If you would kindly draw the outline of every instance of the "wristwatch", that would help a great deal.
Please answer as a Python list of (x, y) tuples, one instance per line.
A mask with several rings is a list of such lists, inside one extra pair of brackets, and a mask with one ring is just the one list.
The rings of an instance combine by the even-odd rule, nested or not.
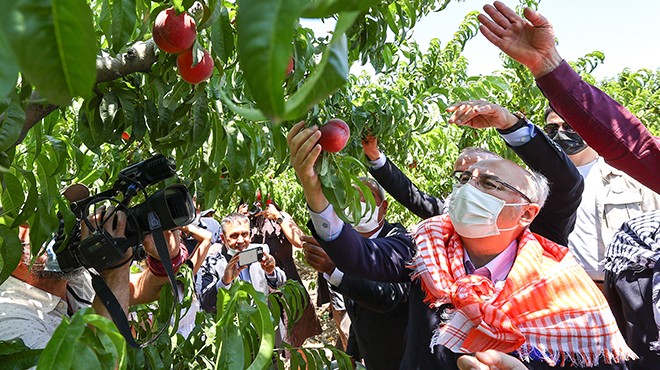
[(512, 126), (506, 129), (497, 129), (497, 131), (501, 134), (508, 134), (513, 132), (527, 125), (529, 122), (528, 120), (523, 113), (519, 112), (514, 112), (516, 113), (511, 113), (518, 118), (518, 121)]
[(284, 218), (281, 216), (276, 219), (276, 222), (279, 226), (284, 220)]

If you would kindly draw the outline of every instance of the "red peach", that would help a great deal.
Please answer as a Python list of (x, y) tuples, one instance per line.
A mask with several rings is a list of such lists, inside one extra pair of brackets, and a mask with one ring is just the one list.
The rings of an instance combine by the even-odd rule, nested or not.
[(199, 63), (192, 68), (193, 60), (193, 49), (190, 49), (177, 56), (177, 66), (179, 73), (184, 80), (192, 84), (198, 84), (210, 78), (213, 73), (214, 62), (209, 53), (203, 48), (203, 56)]
[(153, 26), (152, 33), (155, 42), (158, 47), (165, 52), (177, 54), (191, 48), (195, 40), (197, 35), (195, 22), (192, 17), (185, 12), (177, 15), (174, 8), (169, 8), (160, 12), (156, 18)]

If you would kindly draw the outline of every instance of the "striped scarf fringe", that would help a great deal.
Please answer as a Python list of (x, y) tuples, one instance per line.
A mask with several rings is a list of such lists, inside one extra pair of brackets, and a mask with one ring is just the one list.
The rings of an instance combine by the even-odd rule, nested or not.
[(491, 281), (479, 275), (466, 275), (462, 244), (448, 217), (444, 215), (431, 218), (419, 224), (412, 234), (419, 251), (408, 266), (413, 270), (411, 278), (420, 280), (426, 303), (435, 308), (450, 304), (453, 308), (444, 311), (448, 318), (434, 333), (429, 347), (442, 345), (457, 353), (471, 353), (492, 348), (507, 353), (515, 352), (521, 360), (542, 359), (551, 364), (582, 366), (595, 366), (601, 361), (610, 364), (638, 358), (626, 344), (604, 297), (568, 249), (525, 230), (518, 239), (518, 255), (501, 291), (496, 291)]

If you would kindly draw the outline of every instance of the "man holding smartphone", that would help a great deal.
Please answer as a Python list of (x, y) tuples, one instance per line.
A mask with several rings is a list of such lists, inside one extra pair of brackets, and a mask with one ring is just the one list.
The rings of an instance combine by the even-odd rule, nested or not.
[(219, 254), (208, 255), (195, 277), (195, 286), (202, 308), (209, 312), (216, 312), (217, 289), (228, 289), (236, 278), (252, 284), (256, 290), (265, 294), (285, 284), (286, 274), (276, 265), (274, 257), (269, 254), (268, 246), (264, 244), (255, 245), (250, 243), (251, 239), (249, 217), (239, 213), (232, 213), (224, 218), (221, 223), (222, 232), (221, 239), (223, 246)]

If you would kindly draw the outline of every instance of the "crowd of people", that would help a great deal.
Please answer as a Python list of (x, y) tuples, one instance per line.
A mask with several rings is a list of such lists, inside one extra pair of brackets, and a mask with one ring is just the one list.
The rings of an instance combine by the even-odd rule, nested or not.
[[(256, 212), (246, 204), (221, 217), (212, 210), (199, 211), (193, 224), (164, 233), (173, 270), (188, 262), (194, 272), (195, 309), (215, 312), (219, 289), (228, 289), (240, 279), (266, 295), (278, 290), (289, 279), (301, 281), (293, 256), (293, 248), (300, 248), (307, 263), (318, 272), (318, 304), (329, 301), (339, 336), (336, 345), (369, 369), (546, 369), (550, 368), (655, 369), (660, 365), (660, 142), (632, 113), (595, 87), (585, 82), (557, 53), (552, 25), (537, 12), (526, 8), (522, 17), (500, 2), (493, 3), (479, 17), (481, 33), (498, 48), (530, 70), (549, 103), (542, 126), (495, 103), (480, 100), (459, 102), (449, 107), (450, 123), (481, 129), (495, 129), (528, 169), (483, 148), (464, 148), (454, 163), (454, 190), (445, 197), (428, 194), (416, 187), (378, 147), (378, 138), (367, 136), (362, 143), (371, 176), (360, 178), (375, 200), (375, 207), (368, 207), (363, 196), (362, 217), (351, 225), (341, 220), (324, 194), (314, 166), (321, 152), (319, 127), (297, 123), (287, 137), (292, 166), (304, 191), (309, 213), (309, 236), (289, 215), (270, 200), (264, 200)], [(62, 273), (47, 270), (51, 252), (30, 262), (29, 225), (21, 225), (19, 236), (24, 246), (23, 259), (10, 278), (0, 286), (0, 340), (20, 338), (31, 348), (43, 348), (63, 317), (88, 304), (109, 318), (106, 308), (94, 294), (86, 272)], [(168, 280), (150, 234), (142, 242), (149, 257), (143, 273), (130, 275), (128, 262), (99, 273), (127, 313), (130, 305), (153, 301)], [(297, 346), (322, 331), (312, 303), (294, 325), (279, 324), (278, 340)], [(103, 229), (113, 237), (123, 237), (126, 216), (110, 208), (97, 210), (82, 227), (83, 240), (89, 224)], [(417, 225), (392, 224), (387, 221), (388, 195), (422, 219)], [(188, 334), (195, 321), (189, 317), (182, 319), (179, 331)], [(257, 251), (255, 260), (243, 261), (249, 251)], [(103, 219), (111, 213), (113, 223)]]

